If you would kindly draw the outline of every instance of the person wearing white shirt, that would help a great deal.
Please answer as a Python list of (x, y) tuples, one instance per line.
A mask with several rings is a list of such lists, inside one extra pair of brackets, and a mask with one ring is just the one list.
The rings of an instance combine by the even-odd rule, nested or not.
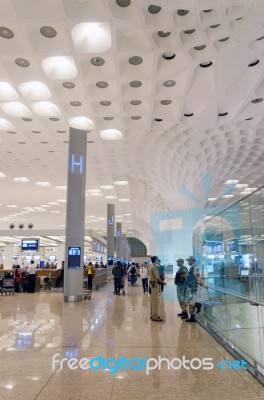
[(146, 293), (148, 292), (148, 267), (146, 262), (144, 262), (142, 266), (140, 271), (140, 275), (142, 280), (143, 292)]
[(31, 259), (30, 265), (27, 272), (28, 272), (29, 284), (29, 291), (30, 293), (34, 293), (35, 291), (35, 284), (36, 270), (36, 266), (33, 259), (32, 261)]

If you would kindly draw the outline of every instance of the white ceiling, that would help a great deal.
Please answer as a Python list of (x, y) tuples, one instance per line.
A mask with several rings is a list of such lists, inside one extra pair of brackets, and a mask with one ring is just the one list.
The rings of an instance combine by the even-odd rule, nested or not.
[[(206, 205), (208, 197), (217, 198), (226, 188), (225, 181), (234, 178), (254, 189), (263, 185), (264, 147), (264, 100), (253, 104), (251, 100), (264, 98), (264, 0), (131, 0), (127, 7), (120, 7), (115, 0), (0, 0), (1, 18), (0, 26), (13, 30), (14, 38), (0, 38), (1, 59), (0, 74), (0, 138), (1, 146), (0, 169), (0, 229), (7, 230), (10, 224), (31, 223), (38, 229), (55, 229), (65, 224), (65, 205), (66, 191), (55, 188), (66, 184), (69, 117), (88, 117), (94, 127), (88, 132), (87, 190), (98, 189), (103, 185), (114, 185), (113, 189), (102, 189), (99, 197), (87, 192), (86, 203), (86, 229), (93, 228), (99, 233), (105, 229), (106, 202), (116, 203), (117, 220), (122, 220), (127, 233), (142, 239), (149, 247), (151, 240), (150, 213), (194, 206), (195, 202), (181, 193), (183, 185)], [(107, 141), (100, 138), (99, 130), (116, 129), (122, 131), (123, 139), (118, 141)], [(46, 26), (54, 28), (57, 34), (52, 38), (44, 37), (39, 30)], [(205, 198), (203, 176), (206, 172), (213, 180)], [(67, 57), (60, 60), (58, 69), (49, 65), (48, 57)], [(22, 83), (42, 82), (35, 92)], [(234, 202), (244, 196), (238, 187), (230, 201)], [(105, 64), (95, 67), (90, 60), (94, 58), (103, 58)], [(18, 66), (15, 61), (21, 58), (29, 61), (29, 67)], [(86, 37), (82, 24), (95, 23)], [(127, 186), (114, 186), (116, 180), (128, 180)], [(107, 88), (97, 88), (96, 82), (107, 81)], [(74, 82), (74, 89), (64, 88), (63, 82)], [(13, 180), (25, 176), (30, 182), (20, 183)], [(135, 61), (143, 61), (138, 65), (129, 64), (130, 57), (136, 57)], [(50, 187), (37, 186), (35, 182), (50, 182)], [(131, 87), (131, 81), (141, 81), (141, 87)], [(163, 54), (176, 56), (169, 60), (164, 59)], [(134, 100), (140, 100), (139, 106), (130, 103)], [(97, 35), (101, 32), (105, 35), (102, 40)], [(105, 199), (108, 194), (117, 199)], [(70, 103), (80, 101), (79, 107)], [(40, 101), (52, 102), (51, 109), (48, 104)], [(112, 102), (102, 106), (102, 101)], [(216, 203), (228, 200), (220, 198)], [(127, 198), (130, 202), (119, 202)], [(130, 1), (120, 0), (123, 4)]]

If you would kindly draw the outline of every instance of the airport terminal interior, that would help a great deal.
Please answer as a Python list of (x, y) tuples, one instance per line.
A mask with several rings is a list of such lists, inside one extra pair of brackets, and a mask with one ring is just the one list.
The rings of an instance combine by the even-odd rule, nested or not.
[[(0, 0), (0, 147), (0, 400), (80, 400), (98, 397), (102, 400), (127, 399), (232, 400), (264, 398), (264, 70), (264, 0)], [(156, 279), (166, 282), (166, 286), (148, 283), (144, 290), (145, 274), (153, 282), (156, 273), (150, 258), (155, 255), (160, 259)], [(183, 286), (175, 282), (181, 259), (188, 271)], [(191, 298), (187, 296), (192, 267), (196, 272)], [(122, 268), (122, 279), (112, 274)], [(158, 317), (153, 311), (158, 303)]]

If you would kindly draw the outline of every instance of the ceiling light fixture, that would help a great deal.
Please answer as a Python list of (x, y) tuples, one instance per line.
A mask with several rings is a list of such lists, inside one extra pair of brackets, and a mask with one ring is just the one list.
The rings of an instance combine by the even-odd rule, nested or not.
[(249, 62), (248, 67), (252, 67), (257, 65), (258, 63), (259, 65), (259, 59), (257, 59), (253, 60), (250, 64)]
[(0, 27), (0, 36), (4, 38), (9, 39), (14, 37), (14, 34), (12, 30), (6, 27)]
[(213, 64), (212, 61), (206, 61), (208, 62), (203, 62), (199, 64), (201, 68), (205, 68), (209, 67)]
[(224, 184), (231, 185), (240, 183), (239, 182), (239, 180), (226, 180), (228, 181), (224, 182)]
[(257, 37), (256, 41), (260, 41), (264, 39), (264, 36), (262, 36), (258, 38)]
[(109, 86), (109, 84), (107, 82), (103, 81), (98, 81), (97, 83), (96, 81), (96, 86), (99, 88), (105, 88)]
[(82, 105), (83, 104), (79, 101), (71, 101), (70, 104), (72, 106), (77, 107)]
[(154, 5), (150, 5), (148, 8), (149, 13), (153, 14), (157, 14), (161, 11), (161, 7), (159, 6)]
[(198, 51), (202, 50), (206, 48), (206, 45), (205, 44), (203, 45), (194, 46), (194, 49)]
[(225, 37), (221, 39), (219, 39), (219, 42), (224, 42), (228, 40), (229, 38), (229, 36), (228, 36), (226, 37)]
[(77, 117), (69, 118), (68, 120), (69, 124), (72, 128), (84, 130), (94, 129), (94, 124), (92, 120), (85, 117), (79, 116), (81, 117)]
[(219, 113), (218, 116), (222, 116), (220, 117), (228, 115), (228, 112), (222, 112), (224, 113)]
[(179, 16), (186, 16), (189, 12), (189, 10), (179, 9), (178, 8), (177, 13)]
[(255, 104), (259, 103), (263, 101), (263, 98), (257, 98), (252, 100), (251, 99), (251, 103)]
[(76, 85), (72, 82), (65, 82), (61, 85), (64, 85), (62, 86), (68, 89), (73, 89), (75, 86)]
[(50, 183), (45, 181), (42, 181), (36, 182), (36, 185), (42, 187), (46, 187), (50, 186)]
[(30, 66), (30, 62), (27, 60), (23, 58), (19, 58), (15, 59), (15, 62), (18, 66), (23, 67), (28, 67)]
[(4, 173), (0, 172), (0, 178), (5, 178), (6, 176)]
[(141, 116), (131, 116), (131, 119), (134, 120), (140, 120), (141, 118)]
[(134, 80), (136, 81), (131, 81), (130, 84), (130, 86), (134, 88), (138, 88), (138, 87), (142, 86), (142, 82), (140, 81)]
[(131, 1), (132, 0), (116, 0), (116, 4), (121, 7), (128, 7), (130, 5)]
[(102, 139), (107, 140), (119, 140), (123, 139), (123, 136), (121, 131), (114, 129), (106, 129), (108, 130), (103, 130), (99, 131), (99, 134)]
[(44, 26), (40, 28), (40, 32), (44, 37), (49, 38), (53, 38), (57, 35), (57, 31), (52, 27), (48, 26)]
[(175, 58), (176, 54), (173, 52), (167, 52), (163, 53), (162, 57), (166, 60), (171, 60)]
[(132, 65), (140, 65), (143, 61), (143, 59), (139, 56), (133, 56), (129, 58), (129, 63)]
[(211, 25), (210, 28), (217, 28), (222, 24), (213, 24), (215, 25)]
[(110, 106), (111, 105), (111, 101), (100, 101), (100, 104), (103, 106)]
[(163, 105), (168, 105), (172, 103), (172, 100), (162, 100), (159, 102)]
[(117, 186), (123, 186), (128, 185), (128, 181), (114, 181), (114, 185)]
[(121, 198), (117, 200), (120, 202), (130, 202), (130, 199), (125, 198)]
[(25, 183), (29, 182), (29, 179), (26, 177), (16, 177), (12, 179), (16, 182)]
[(103, 58), (99, 57), (93, 57), (91, 60), (92, 65), (97, 66), (101, 66), (105, 64), (105, 60)]
[(166, 87), (172, 87), (176, 85), (176, 82), (173, 80), (167, 80), (162, 84)]
[(190, 34), (194, 33), (196, 29), (190, 29), (182, 31), (186, 34)]
[(104, 119), (105, 120), (109, 121), (114, 119), (115, 118), (111, 116), (108, 116), (104, 117)]
[(170, 36), (171, 32), (169, 31), (158, 31), (158, 36), (162, 37), (162, 38)]
[(133, 100), (129, 102), (131, 103), (129, 104), (134, 105), (139, 105), (143, 103), (139, 100)]
[(187, 117), (191, 117), (195, 114), (191, 113), (184, 113), (184, 116)]
[(114, 196), (109, 195), (108, 197), (108, 195), (104, 197), (106, 198), (104, 199), (115, 199), (118, 197)]
[(99, 189), (107, 190), (114, 189), (114, 186), (112, 185), (103, 185), (99, 187), (101, 188)]
[(52, 57), (47, 57), (42, 60), (41, 63), (42, 68), (47, 76), (51, 79), (60, 79), (58, 80), (67, 79), (71, 79), (75, 78), (78, 74), (78, 70), (74, 61), (74, 58), (71, 56), (50, 56)]

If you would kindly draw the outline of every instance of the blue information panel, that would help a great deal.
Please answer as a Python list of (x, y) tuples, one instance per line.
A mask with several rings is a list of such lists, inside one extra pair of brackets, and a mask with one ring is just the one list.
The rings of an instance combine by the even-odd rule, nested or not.
[(68, 247), (68, 268), (80, 268), (81, 266), (81, 247)]

